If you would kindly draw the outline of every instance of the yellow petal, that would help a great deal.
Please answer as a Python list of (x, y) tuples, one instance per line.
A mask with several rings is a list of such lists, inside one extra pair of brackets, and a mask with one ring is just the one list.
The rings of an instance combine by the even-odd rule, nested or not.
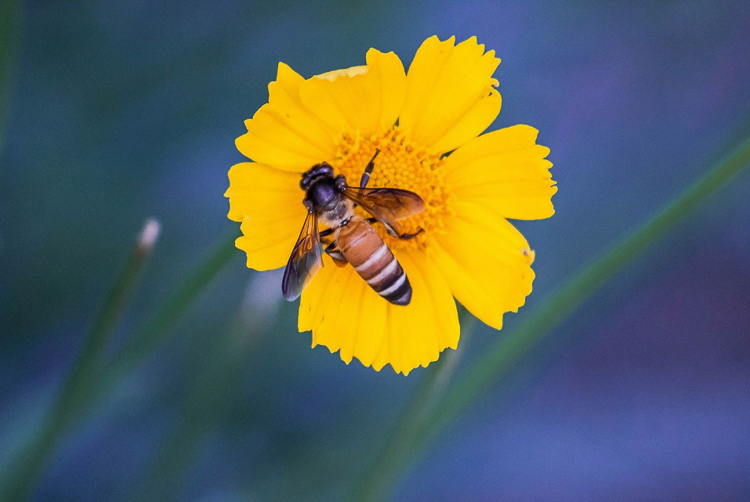
[(448, 285), (443, 276), (422, 253), (413, 251), (408, 253), (397, 253), (398, 258), (409, 278), (413, 289), (412, 301), (408, 307), (400, 307), (388, 304), (388, 325), (389, 347), (396, 349), (389, 355), (390, 360), (386, 361), (384, 353), (380, 353), (373, 366), (376, 370), (388, 361), (396, 371), (406, 375), (411, 369), (420, 365), (424, 367), (438, 359), (439, 353), (446, 348), (457, 349), (460, 331), (456, 306)]
[(332, 159), (335, 152), (334, 134), (302, 104), (299, 94), (299, 89), (304, 79), (285, 64), (279, 63), (277, 80), (269, 84), (269, 103), (261, 107), (252, 118), (245, 122), (248, 132), (236, 140), (236, 146), (241, 153), (257, 162), (280, 169), (297, 172), (302, 172), (319, 162)]
[[(336, 291), (342, 288), (341, 282), (347, 275), (343, 273), (348, 267), (337, 267), (332, 260), (327, 254), (323, 254), (323, 266), (302, 293), (301, 298), (298, 319), (298, 328), (300, 332), (311, 330), (322, 322), (326, 306), (333, 300), (329, 296), (335, 282)], [(312, 347), (315, 347), (317, 343), (313, 337)], [(334, 273), (338, 268), (342, 273)]]
[(241, 228), (243, 236), (237, 239), (236, 246), (247, 253), (247, 266), (257, 270), (268, 270), (284, 266), (289, 257), (305, 218), (306, 210), (301, 202), (304, 194), (299, 187), (299, 175), (254, 163), (241, 163), (232, 167), (229, 172), (230, 185), (224, 196), (229, 198), (230, 209), (228, 215), (229, 219), (242, 222)]
[(448, 157), (445, 164), (446, 180), (452, 191), (459, 199), (471, 201), (496, 211), (502, 217), (527, 220), (547, 218), (555, 214), (551, 198), (558, 191), (549, 169), (553, 164), (544, 158), (549, 154), (549, 148), (535, 144), (538, 130), (526, 125), (517, 125), (485, 134), (462, 146)]
[(488, 94), (477, 101), (464, 113), (461, 119), (456, 122), (454, 126), (447, 131), (444, 136), (435, 142), (430, 148), (434, 152), (449, 152), (462, 145), (481, 134), (495, 119), (500, 112), (502, 100), (501, 96), (497, 90), (491, 89)]
[(416, 142), (426, 146), (433, 154), (451, 151), (475, 137), (487, 128), (499, 113), (501, 104), (500, 94), (492, 88), (498, 84), (492, 76), (500, 61), (492, 51), (484, 53), (484, 45), (478, 44), (475, 36), (455, 46), (453, 37), (444, 42), (433, 36), (425, 41), (417, 52), (407, 74), (407, 96), (399, 122), (401, 129)]
[(524, 304), (526, 296), (531, 292), (534, 275), (531, 265), (533, 255), (524, 237), (509, 223), (482, 206), (463, 201), (457, 201), (453, 206), (454, 215), (444, 220), (445, 232), (434, 236), (435, 241), (428, 251), (428, 255), (436, 268), (442, 272), (457, 300), (479, 319), (498, 330), (502, 327), (502, 317), (505, 312), (515, 311)]
[(324, 257), (324, 266), (302, 295), (299, 318), (299, 330), (313, 330), (313, 345), (322, 344), (332, 352), (340, 350), (341, 359), (348, 363), (355, 358), (379, 371), (385, 364), (390, 364), (396, 372), (406, 374), (419, 365), (426, 366), (437, 359), (441, 351), (448, 347), (456, 349), (459, 337), (459, 329), (456, 307), (447, 284), (441, 275), (421, 253), (398, 253), (399, 261), (405, 270), (413, 288), (412, 302), (407, 307), (391, 305), (371, 289), (356, 273), (351, 266), (336, 267), (328, 257)]
[(364, 137), (381, 133), (394, 125), (400, 113), (406, 93), (406, 78), (403, 65), (398, 57), (393, 52), (383, 53), (371, 48), (366, 55), (367, 66), (334, 71), (314, 77), (301, 84), (300, 93), (302, 101), (308, 109), (312, 111), (338, 135), (343, 132), (348, 132), (354, 136), (357, 131)]

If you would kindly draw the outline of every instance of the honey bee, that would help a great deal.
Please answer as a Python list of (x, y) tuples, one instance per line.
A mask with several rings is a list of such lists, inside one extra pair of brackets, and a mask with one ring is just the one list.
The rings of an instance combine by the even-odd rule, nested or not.
[[(424, 202), (418, 195), (410, 191), (392, 188), (366, 188), (377, 156), (377, 151), (366, 167), (361, 179), (359, 188), (349, 186), (343, 175), (334, 176), (332, 166), (325, 162), (315, 165), (303, 174), (300, 186), (305, 192), (304, 204), (308, 212), (301, 231), (285, 269), (282, 282), (282, 293), (286, 299), (292, 301), (298, 297), (323, 264), (321, 248), (325, 245), (325, 251), (337, 265), (344, 266), (349, 263), (374, 291), (391, 303), (397, 305), (408, 305), (412, 297), (412, 287), (402, 267), (372, 225), (376, 223), (383, 224), (389, 233), (401, 239), (411, 239), (422, 232), (406, 233), (399, 230), (398, 221), (424, 211)], [(353, 211), (358, 205), (370, 214), (372, 218), (362, 218)], [(319, 219), (327, 228), (321, 232), (318, 227)]]

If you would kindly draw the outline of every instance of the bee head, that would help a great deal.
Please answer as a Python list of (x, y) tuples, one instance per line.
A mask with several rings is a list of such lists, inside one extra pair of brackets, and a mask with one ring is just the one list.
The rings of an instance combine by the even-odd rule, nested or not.
[(328, 163), (324, 162), (314, 166), (303, 174), (300, 183), (301, 188), (306, 191), (317, 181), (324, 178), (333, 178), (333, 168)]

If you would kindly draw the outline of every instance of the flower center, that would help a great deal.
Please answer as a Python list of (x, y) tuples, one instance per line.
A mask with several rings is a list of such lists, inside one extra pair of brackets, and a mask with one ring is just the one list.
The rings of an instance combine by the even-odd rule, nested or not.
[[(442, 231), (444, 217), (450, 213), (450, 191), (444, 181), (442, 167), (444, 162), (439, 155), (431, 154), (421, 147), (413, 143), (396, 127), (382, 135), (369, 137), (354, 137), (345, 133), (339, 142), (337, 151), (332, 164), (336, 173), (344, 174), (350, 186), (358, 186), (361, 177), (368, 163), (375, 154), (376, 150), (381, 150), (374, 162), (374, 168), (367, 186), (375, 188), (397, 188), (412, 191), (421, 197), (425, 205), (425, 210), (419, 214), (399, 221), (399, 228), (406, 233), (417, 232), (420, 228), (424, 231), (409, 240), (399, 239), (388, 234), (383, 225), (376, 224), (374, 227), (389, 247), (404, 249), (410, 248), (424, 250), (430, 234)], [(362, 216), (369, 216), (359, 207), (356, 211)]]

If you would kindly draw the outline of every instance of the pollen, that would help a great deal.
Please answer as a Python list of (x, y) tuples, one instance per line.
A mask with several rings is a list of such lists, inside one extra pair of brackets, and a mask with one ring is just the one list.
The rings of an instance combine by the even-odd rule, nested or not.
[[(443, 163), (441, 156), (430, 153), (424, 148), (412, 143), (396, 126), (381, 136), (363, 137), (343, 134), (339, 142), (336, 154), (332, 164), (336, 172), (344, 175), (351, 186), (358, 186), (362, 175), (368, 163), (379, 149), (367, 188), (396, 188), (412, 191), (421, 197), (425, 205), (425, 211), (398, 223), (405, 233), (417, 232), (421, 227), (423, 231), (411, 239), (402, 240), (388, 234), (383, 225), (377, 224), (373, 226), (392, 249), (414, 247), (424, 251), (429, 241), (428, 236), (443, 232), (443, 221), (446, 216), (451, 214), (450, 204), (451, 198), (450, 191), (444, 180)], [(370, 216), (358, 207), (359, 214), (364, 217)]]

